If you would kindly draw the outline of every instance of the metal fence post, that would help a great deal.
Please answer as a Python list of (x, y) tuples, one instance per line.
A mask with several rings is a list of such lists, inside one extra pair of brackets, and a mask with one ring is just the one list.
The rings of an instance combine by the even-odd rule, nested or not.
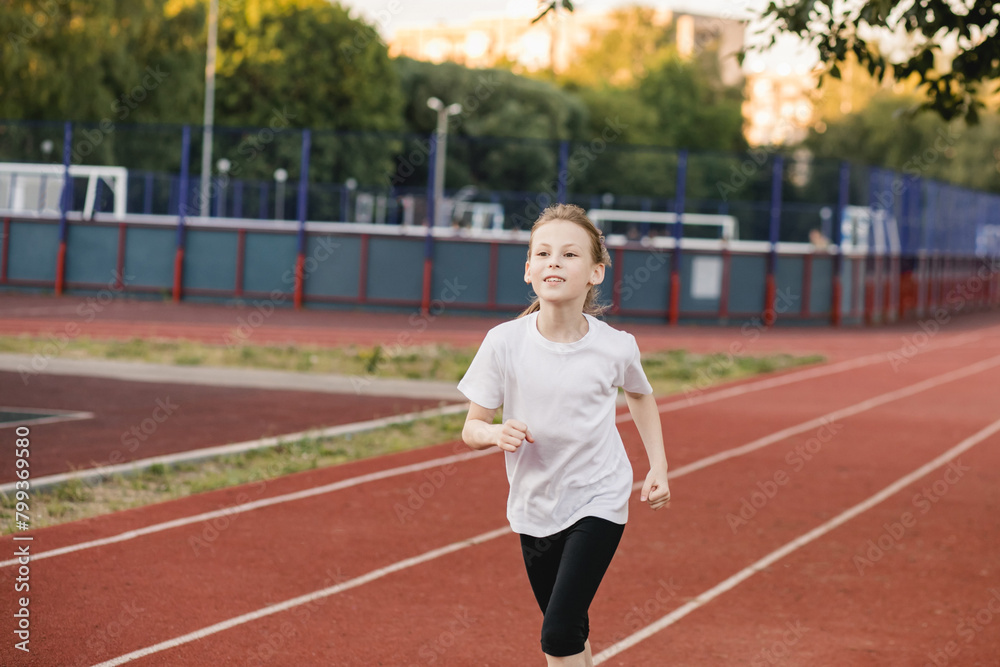
[(188, 185), (189, 177), (190, 157), (191, 129), (189, 125), (184, 125), (182, 136), (182, 145), (181, 168), (178, 203), (178, 224), (177, 228), (173, 292), (172, 297), (174, 303), (178, 303), (182, 297), (185, 232), (185, 221), (187, 210)]
[(70, 174), (70, 166), (72, 154), (72, 146), (73, 132), (71, 122), (66, 121), (64, 125), (63, 171), (64, 179), (61, 196), (59, 238), (59, 243), (56, 268), (55, 295), (62, 295), (64, 289), (68, 231), (67, 214), (72, 205), (72, 199), (73, 185)]

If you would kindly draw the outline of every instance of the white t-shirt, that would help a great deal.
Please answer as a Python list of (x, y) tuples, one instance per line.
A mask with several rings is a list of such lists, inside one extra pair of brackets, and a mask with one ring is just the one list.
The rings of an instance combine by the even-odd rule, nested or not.
[(615, 423), (617, 387), (636, 393), (649, 394), (653, 392), (641, 366), (639, 349), (633, 336), (585, 313), (590, 328), (583, 338), (571, 343), (550, 342), (537, 330), (538, 312), (500, 324), (489, 331), (458, 388), (471, 401), (491, 410), (503, 405), (503, 418), (524, 421), (535, 442), (524, 441), (516, 452), (504, 452), (510, 489), (507, 512), (512, 531), (537, 537), (548, 537), (588, 515), (625, 525), (633, 480), (632, 469)]

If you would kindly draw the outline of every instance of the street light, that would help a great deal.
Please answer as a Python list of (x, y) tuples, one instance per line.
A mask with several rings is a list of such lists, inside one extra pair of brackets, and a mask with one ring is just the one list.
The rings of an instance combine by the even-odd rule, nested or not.
[(225, 217), (226, 193), (226, 187), (228, 183), (228, 174), (231, 167), (231, 162), (226, 158), (222, 158), (217, 161), (217, 168), (221, 175), (219, 193), (219, 198), (217, 210), (217, 217)]
[(211, 172), (213, 141), (216, 63), (218, 22), (219, 0), (209, 0), (208, 31), (205, 77), (205, 94), (203, 118), (203, 133), (202, 158), (200, 212), (201, 217), (208, 217), (210, 200), (208, 195)]
[(436, 146), (434, 182), (434, 220), (430, 221), (432, 226), (438, 225), (443, 220), (443, 198), (445, 167), (447, 143), (448, 117), (462, 113), (462, 106), (456, 103), (446, 107), (440, 99), (433, 97), (427, 101), (427, 106), (438, 113), (436, 137)]
[(274, 172), (273, 176), (276, 183), (275, 219), (284, 219), (284, 208), (285, 186), (288, 177), (288, 173), (284, 168), (277, 168)]

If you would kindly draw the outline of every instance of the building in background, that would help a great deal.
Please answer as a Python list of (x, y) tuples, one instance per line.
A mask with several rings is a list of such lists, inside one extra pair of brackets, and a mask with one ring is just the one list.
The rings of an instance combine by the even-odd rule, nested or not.
[[(615, 26), (610, 13), (577, 10), (552, 20), (544, 20), (534, 24), (524, 16), (483, 17), (464, 24), (449, 24), (421, 27), (399, 27), (388, 41), (390, 55), (437, 62), (452, 61), (474, 68), (492, 67), (500, 63), (510, 63), (528, 70), (553, 69), (558, 73), (566, 68), (577, 51)], [(678, 52), (683, 56), (692, 56), (701, 44), (718, 43), (722, 80), (728, 85), (739, 85), (743, 77), (736, 55), (743, 46), (745, 22), (731, 19), (678, 13), (670, 10), (656, 10), (653, 21), (665, 29), (675, 27)]]
[[(654, 24), (675, 32), (677, 50), (683, 57), (690, 57), (707, 45), (718, 50), (721, 80), (728, 86), (745, 86), (745, 100), (743, 107), (745, 137), (751, 145), (784, 145), (797, 143), (817, 124), (816, 95), (816, 76), (801, 58), (791, 57), (783, 61), (756, 59), (752, 67), (741, 67), (736, 55), (745, 47), (748, 21), (667, 10), (655, 10)], [(613, 28), (616, 24), (610, 13), (578, 10), (553, 20), (544, 20), (534, 24), (524, 15), (483, 17), (461, 24), (442, 24), (433, 26), (399, 27), (388, 41), (390, 55), (437, 62), (449, 61), (476, 68), (508, 64), (531, 71), (554, 68), (556, 72), (565, 71), (578, 51)]]
[(743, 105), (744, 133), (749, 144), (757, 146), (796, 144), (805, 138), (809, 129), (817, 124), (814, 100), (817, 82), (814, 73), (801, 67), (795, 68), (783, 62), (774, 69), (767, 69), (759, 64), (746, 74), (745, 100)]

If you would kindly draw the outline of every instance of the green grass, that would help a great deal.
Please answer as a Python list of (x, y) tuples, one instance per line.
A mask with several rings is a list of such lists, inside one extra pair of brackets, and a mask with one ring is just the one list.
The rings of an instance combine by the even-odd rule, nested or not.
[[(136, 475), (113, 477), (94, 484), (76, 480), (31, 496), (31, 526), (38, 528), (242, 484), (260, 482), (306, 470), (322, 468), (369, 457), (459, 440), (465, 414), (431, 418), (333, 438), (305, 440), (200, 462), (167, 467), (159, 463)], [(192, 366), (222, 366), (393, 378), (431, 379), (458, 383), (476, 353), (476, 347), (453, 348), (442, 344), (397, 348), (354, 346), (327, 348), (315, 346), (224, 346), (185, 341), (132, 339), (124, 342), (82, 338), (71, 339), (59, 353), (62, 358), (100, 358)], [(797, 357), (785, 354), (762, 357), (736, 357), (725, 354), (693, 354), (683, 350), (662, 350), (642, 355), (643, 368), (656, 394), (695, 393), (717, 384), (751, 376), (823, 361), (820, 355)], [(0, 336), (0, 352), (37, 354), (48, 340), (26, 336)], [(14, 498), (0, 495), (0, 527), (10, 533), (14, 528)]]

